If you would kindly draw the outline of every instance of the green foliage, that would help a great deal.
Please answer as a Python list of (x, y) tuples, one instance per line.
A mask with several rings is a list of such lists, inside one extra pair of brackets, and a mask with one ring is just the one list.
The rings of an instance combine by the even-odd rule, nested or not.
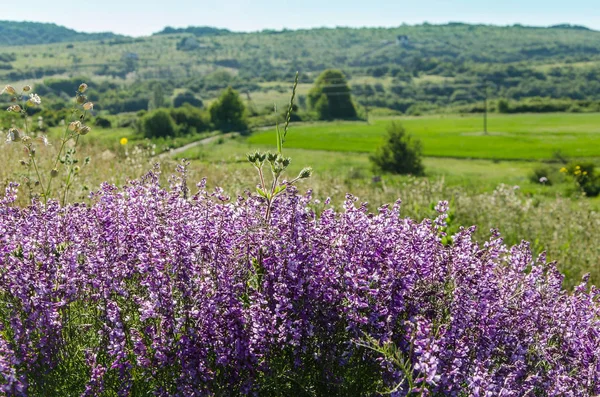
[(573, 176), (576, 183), (585, 194), (587, 197), (595, 197), (600, 195), (600, 176), (595, 171), (595, 163), (585, 162), (583, 163), (571, 163), (567, 168), (562, 170)]
[(171, 137), (176, 135), (176, 126), (168, 111), (164, 109), (158, 109), (148, 113), (142, 117), (141, 122), (142, 132), (146, 138), (150, 138)]
[(175, 122), (180, 133), (186, 134), (206, 131), (210, 130), (211, 125), (210, 120), (210, 115), (205, 111), (200, 110), (187, 103), (185, 103), (182, 107), (171, 109), (169, 112), (171, 117)]
[(421, 146), (420, 141), (412, 139), (411, 135), (407, 135), (401, 124), (393, 122), (387, 127), (387, 136), (384, 144), (378, 148), (374, 154), (369, 157), (374, 166), (375, 170), (385, 172), (396, 174), (410, 174), (419, 176), (424, 174), (424, 168), (421, 159)]
[(350, 90), (344, 74), (340, 70), (327, 69), (318, 77), (308, 95), (308, 101), (311, 108), (316, 111), (320, 119), (351, 119), (356, 118), (357, 114), (354, 104), (352, 101)]
[(96, 117), (94, 121), (94, 125), (99, 127), (102, 128), (111, 128), (112, 126), (112, 124), (110, 120), (104, 117), (99, 116), (97, 117)]
[(240, 97), (238, 92), (231, 87), (227, 87), (223, 92), (218, 100), (211, 104), (210, 111), (211, 119), (216, 128), (224, 132), (235, 131), (246, 131), (248, 127), (245, 112), (245, 107)]
[(165, 107), (165, 103), (164, 90), (162, 84), (158, 82), (153, 85), (152, 91), (152, 95), (149, 102), (148, 107), (151, 110), (159, 108)]
[(71, 42), (97, 40), (118, 37), (118, 35), (111, 33), (82, 33), (54, 24), (47, 23), (29, 22), (0, 21), (0, 46), (15, 46), (33, 44), (40, 44), (64, 42), (73, 41)]
[(533, 183), (545, 185), (550, 186), (556, 181), (557, 177), (557, 172), (550, 166), (543, 165), (535, 168), (529, 176), (529, 180)]
[(203, 107), (203, 101), (195, 96), (191, 91), (187, 90), (178, 94), (177, 94), (173, 100), (173, 106), (176, 108), (184, 106), (184, 104), (188, 104), (194, 107), (200, 108)]

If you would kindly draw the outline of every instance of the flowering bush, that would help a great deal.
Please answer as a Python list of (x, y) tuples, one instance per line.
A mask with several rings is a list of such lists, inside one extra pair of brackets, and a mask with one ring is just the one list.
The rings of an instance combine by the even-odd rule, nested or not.
[(472, 240), (473, 228), (459, 230), (450, 244), (441, 244), (448, 203), (438, 205), (439, 218), (417, 222), (399, 216), (399, 203), (370, 214), (349, 195), (342, 211), (318, 203), (290, 186), (270, 206), (269, 217), (265, 217), (267, 199), (249, 193), (232, 200), (219, 189), (211, 193), (200, 182), (197, 193), (189, 197), (184, 169), (171, 180), (171, 189), (160, 188), (156, 171), (122, 189), (106, 184), (93, 195), (92, 205), (35, 202), (27, 208), (14, 207), (17, 185), (11, 185), (0, 203), (0, 388), (5, 395), (181, 395), (372, 395), (393, 389), (393, 395), (469, 395), (478, 396), (567, 395), (580, 396), (600, 394), (600, 311), (597, 288), (580, 285), (571, 295), (561, 288), (562, 276), (543, 258), (532, 258), (527, 242), (508, 249), (498, 234), (481, 246)]
[(567, 167), (563, 167), (560, 171), (563, 173), (571, 175), (578, 186), (585, 195), (589, 197), (597, 197), (600, 193), (600, 175), (595, 174), (595, 165), (592, 163), (585, 163), (581, 164), (571, 164)]

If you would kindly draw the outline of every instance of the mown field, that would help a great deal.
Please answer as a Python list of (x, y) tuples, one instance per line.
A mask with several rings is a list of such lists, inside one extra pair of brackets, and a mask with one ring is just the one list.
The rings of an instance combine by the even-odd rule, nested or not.
[[(392, 121), (402, 122), (407, 132), (422, 141), (424, 155), (432, 157), (467, 158), (506, 160), (550, 160), (558, 150), (563, 156), (576, 157), (600, 157), (600, 114), (520, 114), (518, 115), (491, 115), (488, 119), (488, 134), (483, 134), (483, 116), (448, 116), (406, 117), (391, 119), (379, 119), (363, 124), (346, 122), (295, 126), (286, 141), (286, 145), (291, 148), (352, 152), (372, 152), (381, 144), (386, 125)], [(264, 131), (253, 135), (248, 139), (249, 143), (259, 145), (272, 144), (274, 131)]]

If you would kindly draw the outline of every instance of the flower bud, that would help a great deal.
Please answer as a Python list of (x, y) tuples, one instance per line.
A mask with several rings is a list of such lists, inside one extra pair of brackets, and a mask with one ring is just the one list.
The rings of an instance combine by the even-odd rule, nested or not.
[(81, 135), (85, 135), (89, 133), (91, 130), (92, 129), (88, 126), (83, 125), (77, 132)]
[(25, 92), (27, 92), (31, 90), (32, 89), (30, 85), (26, 85), (21, 89)]
[(59, 171), (55, 168), (51, 170), (50, 174), (52, 178), (57, 177), (59, 172), (57, 172)]
[(81, 122), (79, 121), (74, 121), (69, 124), (68, 129), (71, 131), (76, 131), (80, 129), (81, 127)]
[(79, 104), (83, 104), (87, 101), (87, 97), (84, 95), (78, 95), (76, 99), (76, 102)]
[(10, 95), (14, 95), (16, 94), (16, 90), (12, 87), (13, 86), (7, 85), (2, 92), (3, 93), (8, 93)]
[(13, 142), (18, 141), (22, 140), (21, 139), (22, 134), (21, 133), (17, 128), (12, 128), (8, 130), (8, 137), (7, 141)]
[(312, 168), (308, 167), (303, 169), (302, 169), (298, 177), (298, 178), (303, 179), (309, 178), (312, 174)]
[(92, 102), (87, 102), (83, 104), (83, 108), (86, 110), (92, 110), (94, 105), (93, 104)]
[(80, 169), (80, 168), (79, 166), (75, 166), (73, 169), (74, 173), (79, 173)]
[(78, 91), (79, 93), (83, 93), (87, 90), (88, 86), (87, 84), (83, 83), (79, 85)]

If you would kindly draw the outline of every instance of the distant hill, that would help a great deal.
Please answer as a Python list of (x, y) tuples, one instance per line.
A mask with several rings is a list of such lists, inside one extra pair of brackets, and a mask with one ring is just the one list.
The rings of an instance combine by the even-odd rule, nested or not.
[[(176, 89), (185, 88), (202, 98), (214, 98), (229, 84), (257, 103), (257, 110), (272, 109), (271, 97), (286, 87), (299, 70), (304, 97), (314, 79), (324, 70), (330, 68), (341, 69), (349, 79), (354, 98), (360, 104), (418, 114), (432, 108), (473, 105), (473, 110), (478, 110), (485, 97), (510, 99), (510, 111), (554, 111), (558, 108), (580, 111), (579, 105), (600, 111), (600, 32), (580, 26), (566, 24), (547, 27), (474, 25), (464, 23), (405, 25), (388, 28), (350, 28), (346, 27), (247, 32), (236, 32), (208, 26), (180, 28), (168, 27), (150, 36), (134, 38), (110, 34), (85, 34), (52, 24), (0, 22), (0, 85), (18, 81), (84, 76), (96, 81), (111, 79), (116, 85), (136, 81), (136, 93), (123, 92), (111, 99), (105, 96), (104, 108), (113, 112), (146, 109), (153, 82), (162, 80), (164, 90), (171, 93)], [(526, 99), (536, 102), (524, 108), (513, 105)], [(559, 101), (549, 106), (538, 98), (550, 98)], [(34, 48), (25, 44), (39, 44)]]
[(83, 33), (61, 26), (49, 23), (27, 22), (0, 21), (0, 46), (13, 46), (43, 44), (84, 41), (107, 39), (111, 39), (120, 36), (113, 33)]
[(214, 27), (202, 26), (198, 27), (192, 26), (185, 28), (175, 28), (166, 26), (162, 31), (153, 34), (156, 35), (172, 34), (181, 33), (190, 33), (196, 36), (218, 36), (232, 34), (234, 33), (227, 29), (216, 28)]

